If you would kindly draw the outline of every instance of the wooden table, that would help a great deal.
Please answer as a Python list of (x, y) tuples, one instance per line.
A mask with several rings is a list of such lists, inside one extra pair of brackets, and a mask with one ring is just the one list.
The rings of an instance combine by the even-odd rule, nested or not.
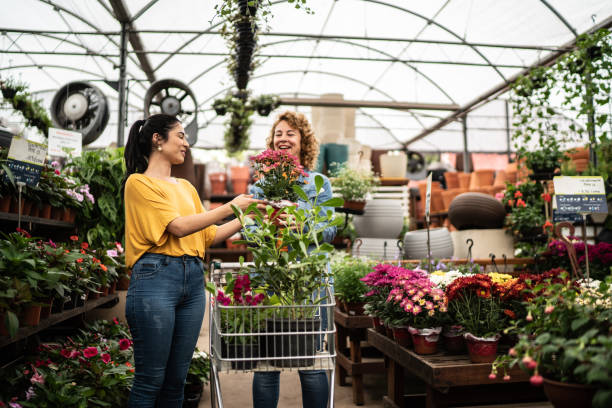
[[(337, 331), (336, 342), (337, 358), (336, 356), (337, 374), (337, 381), (340, 386), (347, 386), (346, 377), (351, 376), (352, 382), (353, 402), (358, 405), (364, 405), (363, 384), (363, 374), (378, 373), (385, 373), (384, 361), (376, 361), (362, 362), (362, 356), (361, 341), (366, 339), (366, 329), (373, 327), (372, 317), (366, 316), (351, 316), (335, 308), (334, 317)], [(349, 349), (346, 348), (346, 340), (348, 336), (349, 342)]]
[(414, 406), (417, 401), (422, 404), (423, 395), (403, 396), (404, 370), (417, 379), (423, 381), (426, 387), (425, 404), (427, 408), (446, 407), (450, 404), (469, 404), (473, 405), (487, 403), (541, 401), (546, 399), (541, 388), (532, 387), (529, 383), (529, 376), (516, 366), (507, 373), (512, 377), (509, 381), (503, 381), (500, 374), (496, 380), (490, 380), (488, 376), (491, 370), (491, 364), (471, 364), (468, 354), (452, 355), (442, 352), (430, 355), (419, 355), (410, 350), (400, 346), (393, 340), (371, 329), (367, 329), (367, 341), (384, 354), (387, 372), (387, 395), (385, 399), (385, 407), (403, 407)]

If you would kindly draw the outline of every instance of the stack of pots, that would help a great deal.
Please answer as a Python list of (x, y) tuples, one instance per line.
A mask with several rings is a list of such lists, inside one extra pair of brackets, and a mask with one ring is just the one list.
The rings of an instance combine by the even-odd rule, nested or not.
[(245, 166), (232, 166), (230, 168), (232, 185), (234, 194), (245, 194), (247, 193), (249, 178), (249, 167)]
[(388, 199), (370, 199), (366, 203), (364, 215), (354, 217), (354, 224), (357, 236), (361, 239), (361, 246), (354, 246), (353, 251), (354, 254), (374, 257), (378, 259), (388, 259), (392, 260), (400, 256), (400, 252), (397, 246), (397, 239), (403, 227), (403, 211), (400, 200)]
[[(418, 260), (427, 258), (428, 254), (427, 239), (427, 229), (410, 231), (405, 234), (403, 242), (404, 252), (405, 259), (414, 259)], [(429, 230), (432, 258), (443, 259), (452, 257), (454, 251), (453, 242), (448, 228), (434, 228)]]

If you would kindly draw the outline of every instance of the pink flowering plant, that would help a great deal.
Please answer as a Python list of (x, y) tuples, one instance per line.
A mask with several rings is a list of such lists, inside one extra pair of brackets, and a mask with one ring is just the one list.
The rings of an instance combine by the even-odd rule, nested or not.
[(287, 200), (292, 202), (296, 202), (298, 198), (298, 194), (294, 191), (293, 186), (299, 185), (299, 180), (300, 176), (307, 177), (306, 173), (296, 157), (285, 151), (268, 149), (258, 155), (250, 157), (256, 176), (259, 180), (257, 184), (262, 190), (263, 194), (268, 200), (273, 201)]
[[(588, 253), (589, 259), (590, 277), (598, 280), (602, 280), (611, 273), (612, 261), (612, 244), (605, 242), (600, 242), (596, 244), (588, 244)], [(549, 242), (547, 249), (542, 255), (543, 269), (561, 267), (569, 271), (571, 270), (571, 265), (565, 244), (559, 240), (554, 239)], [(586, 263), (585, 244), (582, 240), (572, 237), (572, 244), (574, 248), (578, 262), (584, 275), (586, 272)]]
[(531, 375), (530, 382), (537, 387), (546, 379), (568, 383), (593, 385), (596, 389), (592, 407), (612, 407), (612, 323), (612, 285), (612, 278), (609, 277), (596, 288), (581, 288), (569, 280), (554, 283), (549, 278), (527, 290), (534, 294), (529, 302), (525, 302), (528, 313), (525, 318), (514, 321), (510, 329), (513, 333), (518, 333), (518, 342), (509, 351), (507, 355), (498, 357), (492, 367), (491, 379), (503, 373), (504, 379), (510, 379), (507, 373), (508, 369), (517, 365)]
[(427, 276), (420, 273), (416, 274), (413, 271), (409, 270), (401, 273), (393, 279), (387, 301), (400, 308), (400, 315), (403, 315), (398, 322), (394, 322), (394, 326), (409, 326), (420, 329), (439, 327), (446, 323), (447, 309), (447, 300), (443, 290), (437, 287)]
[(225, 342), (232, 344), (236, 343), (243, 344), (249, 344), (256, 343), (258, 339), (257, 336), (247, 336), (246, 333), (255, 333), (260, 331), (261, 325), (266, 316), (265, 309), (255, 308), (260, 305), (263, 306), (265, 301), (269, 302), (264, 291), (260, 290), (255, 291), (252, 287), (251, 280), (248, 274), (240, 274), (235, 276), (231, 273), (226, 273), (225, 278), (227, 285), (221, 290), (216, 290), (215, 286), (210, 281), (207, 285), (207, 290), (216, 297), (217, 309), (220, 316), (221, 331)]

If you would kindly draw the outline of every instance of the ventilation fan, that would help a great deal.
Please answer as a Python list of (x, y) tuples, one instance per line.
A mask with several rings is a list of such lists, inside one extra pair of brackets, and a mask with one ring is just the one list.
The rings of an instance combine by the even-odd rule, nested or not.
[(153, 114), (162, 113), (175, 116), (182, 122), (186, 133), (188, 142), (192, 146), (196, 143), (198, 130), (197, 113), (197, 102), (194, 94), (188, 86), (180, 81), (172, 79), (165, 79), (154, 82), (145, 94), (144, 103), (144, 108), (145, 116), (148, 117)]
[(76, 131), (82, 133), (82, 141), (83, 145), (88, 145), (97, 139), (102, 133), (108, 122), (110, 113), (106, 96), (96, 87), (86, 82), (71, 82), (60, 88), (54, 96), (51, 105), (51, 115), (54, 126), (64, 129)]
[(417, 180), (425, 178), (427, 176), (424, 156), (422, 154), (415, 151), (406, 150), (406, 154), (408, 159), (407, 164), (407, 178)]

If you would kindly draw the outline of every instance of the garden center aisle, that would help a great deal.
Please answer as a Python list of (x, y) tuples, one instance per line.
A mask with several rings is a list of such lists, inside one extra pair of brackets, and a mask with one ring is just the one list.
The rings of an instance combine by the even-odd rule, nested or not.
[[(232, 408), (237, 407), (244, 408), (252, 406), (251, 393), (252, 373), (220, 373), (220, 380), (225, 407)], [(279, 408), (301, 407), (301, 401), (300, 384), (298, 375), (295, 371), (285, 373), (281, 376)], [(385, 376), (381, 375), (364, 376), (364, 388), (365, 404), (361, 406), (366, 408), (383, 407), (382, 398), (386, 389)], [(341, 408), (358, 407), (352, 403), (352, 390), (350, 386), (340, 387), (335, 384), (335, 408)], [(198, 349), (209, 352), (209, 317), (207, 304), (206, 314), (198, 342)], [(210, 387), (206, 386), (199, 408), (210, 408)]]

